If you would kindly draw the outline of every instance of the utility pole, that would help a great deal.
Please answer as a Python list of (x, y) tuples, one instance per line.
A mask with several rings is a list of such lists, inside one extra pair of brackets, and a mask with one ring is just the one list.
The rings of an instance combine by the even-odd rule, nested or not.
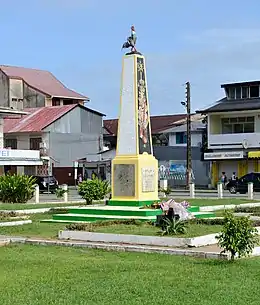
[(187, 119), (187, 149), (186, 154), (187, 152), (186, 159), (187, 174), (186, 177), (186, 185), (188, 189), (191, 181), (192, 167), (192, 160), (191, 141), (191, 114), (190, 95), (190, 82), (186, 82), (186, 101)]

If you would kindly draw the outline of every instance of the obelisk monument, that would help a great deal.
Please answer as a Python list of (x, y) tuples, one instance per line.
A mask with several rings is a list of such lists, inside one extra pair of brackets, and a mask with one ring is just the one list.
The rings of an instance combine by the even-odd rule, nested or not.
[(145, 60), (144, 56), (135, 49), (136, 38), (133, 26), (131, 35), (123, 46), (125, 48), (131, 47), (131, 52), (123, 56), (121, 80), (120, 103), (120, 112), (118, 122), (117, 143), (116, 156), (112, 162), (112, 197), (108, 205), (119, 206), (141, 206), (150, 204), (158, 200), (158, 162), (153, 155), (148, 97)]

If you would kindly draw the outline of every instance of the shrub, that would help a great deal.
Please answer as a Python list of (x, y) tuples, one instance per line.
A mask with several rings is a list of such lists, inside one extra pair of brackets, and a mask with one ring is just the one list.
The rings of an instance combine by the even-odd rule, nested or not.
[(55, 214), (65, 214), (69, 212), (69, 210), (65, 208), (52, 208), (48, 211), (44, 213), (47, 214), (52, 214), (50, 215)]
[(186, 226), (186, 222), (174, 219), (175, 218), (171, 219), (165, 218), (162, 225), (162, 235), (170, 235), (185, 234), (187, 230)]
[(139, 208), (142, 209), (160, 209), (161, 207), (161, 203), (159, 202), (155, 202), (150, 205), (145, 205)]
[(58, 187), (55, 191), (55, 195), (56, 193), (57, 198), (63, 198), (66, 192), (67, 194), (68, 192), (68, 190), (64, 190), (64, 189), (59, 187), (59, 189)]
[(1, 201), (5, 203), (25, 203), (31, 199), (34, 196), (35, 186), (36, 181), (35, 178), (24, 175), (2, 175), (4, 176), (0, 176), (0, 201)]
[(167, 189), (160, 189), (160, 192), (164, 193), (166, 196), (170, 195), (172, 191), (170, 187), (167, 187)]
[(109, 220), (102, 221), (98, 221), (94, 223), (94, 226), (98, 227), (112, 225), (121, 225), (119, 224), (126, 225), (134, 225), (139, 226), (145, 223), (137, 219), (127, 219), (125, 220), (113, 220), (107, 221)]
[(8, 211), (4, 212), (6, 211), (1, 211), (0, 214), (0, 220), (3, 220), (8, 219), (13, 217), (17, 217), (19, 215), (14, 211)]
[(260, 207), (241, 207), (237, 206), (234, 211), (236, 213), (250, 213), (256, 216), (259, 216), (260, 214)]
[(92, 231), (92, 225), (88, 223), (84, 224), (86, 223), (73, 223), (66, 226), (67, 231), (68, 230), (73, 231)]
[(146, 224), (150, 225), (154, 225), (154, 223), (152, 222), (145, 222), (135, 219), (128, 219), (126, 220), (110, 220), (98, 221), (91, 223), (75, 223), (67, 225), (66, 228), (67, 230), (80, 231), (92, 231), (95, 229), (94, 228), (107, 226), (118, 225), (133, 225), (140, 226)]
[(224, 219), (224, 224), (220, 235), (216, 236), (219, 246), (225, 249), (221, 252), (229, 252), (231, 255), (231, 260), (235, 260), (234, 259), (237, 254), (239, 258), (245, 256), (249, 255), (253, 252), (254, 245), (258, 243), (258, 237), (256, 228), (253, 227), (251, 220), (247, 217), (236, 217), (230, 212), (226, 212)]
[(211, 225), (224, 225), (224, 218), (195, 218), (196, 219), (192, 219), (188, 221), (189, 223), (194, 224)]
[(92, 180), (85, 180), (81, 183), (79, 184), (78, 188), (78, 192), (80, 196), (84, 199), (85, 199), (87, 204), (92, 204), (93, 200), (100, 200), (104, 199), (106, 195), (110, 193), (110, 187), (108, 181), (103, 181), (97, 178), (96, 178)]

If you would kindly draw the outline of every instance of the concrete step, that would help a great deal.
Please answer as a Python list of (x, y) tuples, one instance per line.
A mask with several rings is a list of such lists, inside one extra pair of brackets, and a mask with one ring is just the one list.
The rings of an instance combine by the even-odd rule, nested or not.
[(135, 217), (144, 216), (144, 217), (149, 216), (161, 215), (162, 211), (159, 209), (142, 209), (138, 207), (134, 207), (112, 206), (105, 206), (95, 207), (89, 206), (91, 207), (82, 207), (70, 208), (68, 211), (69, 214), (73, 214), (102, 215), (110, 215), (127, 216), (131, 216)]
[(192, 207), (188, 208), (188, 211), (191, 212), (199, 212), (200, 211), (200, 207), (198, 206), (190, 206)]
[(54, 214), (53, 216), (53, 220), (72, 220), (90, 222), (90, 221), (107, 220), (123, 220), (132, 219), (144, 221), (155, 221), (156, 219), (156, 215), (152, 216), (139, 216), (111, 215), (105, 215), (99, 214), (101, 215), (89, 214), (79, 214), (70, 213), (66, 214)]
[(192, 215), (196, 218), (214, 218), (215, 216), (215, 214), (210, 212), (192, 212)]
[(82, 224), (91, 223), (90, 221), (85, 221), (69, 220), (60, 220), (56, 219), (58, 220), (50, 219), (44, 219), (46, 220), (42, 220), (39, 222), (48, 223), (61, 223), (65, 224), (76, 223)]

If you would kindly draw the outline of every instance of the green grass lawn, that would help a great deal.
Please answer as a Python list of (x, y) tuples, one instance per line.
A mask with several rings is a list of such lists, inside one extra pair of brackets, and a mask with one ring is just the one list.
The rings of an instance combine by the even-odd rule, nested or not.
[[(34, 222), (31, 224), (27, 224), (22, 226), (6, 227), (0, 227), (0, 235), (9, 235), (16, 236), (31, 237), (56, 238), (59, 230), (64, 230), (67, 224), (51, 223), (41, 223), (40, 220), (52, 218), (51, 214), (35, 214), (30, 216), (30, 219)], [(112, 225), (106, 226), (94, 227), (94, 232), (110, 233), (123, 234), (142, 235), (155, 236), (155, 235), (160, 236), (159, 232), (161, 228), (155, 227), (147, 224), (137, 225), (131, 225), (119, 224), (117, 225)], [(186, 234), (180, 235), (176, 235), (173, 237), (191, 237), (220, 232), (221, 226), (217, 225), (193, 224), (189, 224), (188, 229)]]
[(189, 305), (208, 305), (231, 304), (242, 305), (246, 304), (259, 305), (260, 293), (258, 286), (260, 276), (259, 272), (260, 262), (259, 258), (241, 260), (234, 263), (217, 261), (202, 260), (186, 257), (155, 254), (113, 252), (109, 252), (79, 248), (32, 246), (26, 245), (14, 245), (0, 248), (0, 275), (1, 305), (130, 305), (178, 305), (182, 304)]
[(0, 210), (20, 210), (29, 209), (48, 208), (60, 207), (73, 206), (81, 206), (85, 204), (81, 202), (72, 202), (70, 203), (60, 203), (62, 204), (54, 203), (35, 204), (24, 204), (0, 203)]
[(217, 199), (202, 199), (180, 198), (173, 199), (177, 202), (185, 201), (184, 200), (188, 201), (191, 205), (202, 206), (207, 206), (224, 205), (228, 205), (232, 204), (236, 205), (244, 203), (259, 202), (259, 200), (252, 200), (236, 198)]

